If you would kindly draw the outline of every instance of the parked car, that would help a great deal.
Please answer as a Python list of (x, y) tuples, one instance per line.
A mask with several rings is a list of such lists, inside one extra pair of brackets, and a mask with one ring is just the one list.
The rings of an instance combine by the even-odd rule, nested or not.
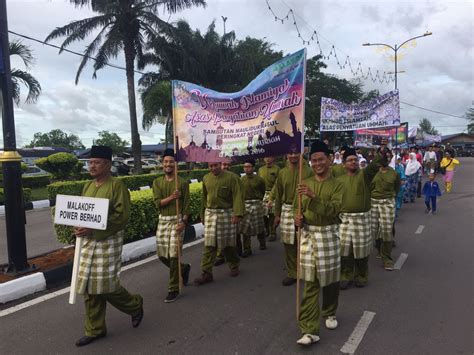
[(122, 161), (117, 160), (113, 160), (112, 163), (111, 171), (113, 175), (128, 175), (130, 172), (130, 167), (122, 162)]
[(31, 176), (46, 175), (50, 175), (49, 173), (40, 168), (36, 166), (28, 166), (25, 172), (23, 172), (22, 176)]
[[(134, 159), (132, 158), (133, 159), (128, 159), (124, 160), (124, 162), (127, 166), (132, 167), (134, 166)], [(148, 162), (147, 164), (144, 160), (140, 160), (142, 161), (142, 167), (149, 167)]]
[(79, 161), (83, 163), (83, 167), (82, 170), (86, 172), (90, 171), (89, 170), (88, 166), (89, 164), (89, 159), (79, 159)]
[(141, 160), (144, 162), (148, 165), (148, 167), (154, 168), (158, 168), (162, 166), (162, 164), (158, 161), (154, 159), (149, 158)]

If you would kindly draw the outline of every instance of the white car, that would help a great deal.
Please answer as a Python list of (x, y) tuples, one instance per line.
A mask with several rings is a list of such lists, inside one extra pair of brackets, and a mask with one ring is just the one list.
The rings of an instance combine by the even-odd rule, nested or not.
[(31, 176), (46, 175), (50, 175), (49, 173), (43, 170), (36, 166), (28, 166), (25, 172), (22, 173), (22, 176)]
[(141, 160), (146, 163), (147, 163), (147, 166), (153, 168), (161, 167), (162, 164), (158, 161), (154, 159), (149, 158)]

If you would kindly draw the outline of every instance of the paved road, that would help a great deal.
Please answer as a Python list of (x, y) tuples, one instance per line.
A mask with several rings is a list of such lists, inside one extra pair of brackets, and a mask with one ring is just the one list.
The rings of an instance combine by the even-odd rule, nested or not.
[[(57, 241), (53, 229), (51, 212), (51, 208), (45, 208), (43, 209), (26, 211), (27, 224), (25, 225), (26, 231), (27, 253), (29, 259), (30, 258), (65, 246)], [(5, 217), (4, 215), (0, 217), (0, 264), (4, 264), (8, 262), (7, 245), (6, 234)]]
[[(474, 323), (473, 260), (474, 174), (474, 160), (464, 160), (462, 170), (457, 174), (453, 193), (440, 199), (438, 216), (425, 215), (422, 200), (406, 205), (397, 225), (397, 248), (393, 251), (396, 260), (402, 252), (409, 255), (400, 271), (387, 272), (382, 269), (380, 259), (370, 258), (370, 286), (363, 289), (352, 289), (342, 292), (338, 312), (339, 328), (333, 331), (322, 329), (320, 343), (309, 349), (299, 348), (295, 343), (299, 333), (295, 320), (295, 287), (281, 287), (280, 282), (284, 275), (281, 243), (271, 243), (268, 251), (258, 252), (242, 262), (242, 275), (231, 279), (225, 266), (215, 269), (215, 283), (202, 287), (187, 287), (182, 298), (172, 304), (164, 304), (167, 275), (165, 268), (155, 260), (123, 272), (123, 284), (131, 291), (139, 291), (145, 298), (145, 319), (139, 329), (132, 329), (129, 317), (109, 307), (107, 319), (109, 335), (84, 349), (74, 348), (74, 341), (82, 334), (83, 306), (81, 302), (74, 306), (67, 305), (67, 295), (62, 295), (6, 316), (0, 315), (0, 354), (55, 353), (84, 353), (99, 354), (110, 352), (121, 354), (140, 353), (179, 354), (296, 354), (303, 353), (338, 354), (354, 330), (364, 311), (374, 312), (375, 316), (357, 350), (357, 354), (472, 354), (474, 350), (473, 337)], [(184, 258), (193, 264), (192, 278), (198, 276), (201, 244), (185, 250)]]

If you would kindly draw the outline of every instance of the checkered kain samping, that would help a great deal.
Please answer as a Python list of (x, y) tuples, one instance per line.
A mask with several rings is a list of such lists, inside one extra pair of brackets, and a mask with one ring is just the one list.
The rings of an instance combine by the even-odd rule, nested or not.
[(242, 220), (239, 224), (239, 232), (249, 236), (253, 236), (265, 233), (264, 216), (264, 210), (262, 201), (258, 200), (245, 200), (245, 214)]
[(214, 209), (206, 208), (205, 215), (204, 242), (205, 246), (216, 247), (220, 249), (231, 246), (235, 247), (236, 243), (236, 225), (231, 223), (232, 213), (233, 213), (232, 209)]
[(341, 256), (349, 256), (352, 248), (355, 259), (361, 259), (369, 256), (372, 248), (371, 219), (371, 211), (356, 213), (341, 213), (339, 216), (341, 221), (339, 233), (341, 248)]
[[(177, 224), (178, 219), (176, 215), (172, 216), (161, 216), (160, 214), (156, 234), (157, 254), (159, 257), (172, 258), (178, 258), (178, 242), (176, 230)], [(180, 233), (180, 245), (182, 246), (183, 241), (184, 233)]]
[(295, 236), (295, 225), (293, 207), (291, 204), (283, 204), (281, 214), (280, 225), (281, 241), (286, 244), (294, 244)]
[(388, 242), (392, 241), (393, 237), (393, 225), (395, 217), (395, 202), (394, 198), (384, 199), (375, 199), (371, 198), (371, 232), (374, 240), (379, 239)]

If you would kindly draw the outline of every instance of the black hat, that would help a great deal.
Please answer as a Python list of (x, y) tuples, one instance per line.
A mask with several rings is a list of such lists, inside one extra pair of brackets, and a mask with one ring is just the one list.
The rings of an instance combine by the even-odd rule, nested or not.
[(165, 149), (162, 155), (163, 158), (169, 156), (174, 158), (175, 157), (174, 150), (170, 148), (166, 148), (168, 149)]
[(90, 158), (98, 158), (105, 159), (111, 161), (112, 159), (112, 150), (110, 147), (106, 146), (98, 146), (94, 145), (91, 147), (90, 154)]
[(345, 145), (341, 147), (340, 150), (341, 151), (345, 151), (350, 148), (346, 145)]
[(319, 140), (316, 140), (316, 141), (312, 143), (310, 151), (310, 156), (315, 153), (318, 152), (322, 152), (327, 156), (329, 156), (329, 150), (327, 144)]
[(252, 164), (250, 165), (255, 166), (255, 160), (251, 158), (248, 158), (244, 160), (244, 164), (247, 163)]
[(352, 156), (357, 156), (356, 150), (353, 148), (347, 148), (344, 152), (343, 156), (343, 160), (346, 160), (348, 157), (354, 155)]

